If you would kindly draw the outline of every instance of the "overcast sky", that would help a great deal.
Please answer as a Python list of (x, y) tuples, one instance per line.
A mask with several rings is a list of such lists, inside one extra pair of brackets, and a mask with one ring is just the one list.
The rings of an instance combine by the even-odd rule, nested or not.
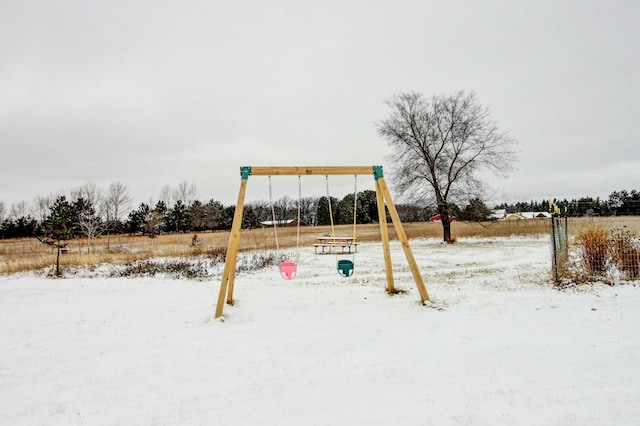
[[(118, 180), (127, 186), (135, 204), (157, 198), (162, 188), (187, 181), (196, 185), (201, 201), (213, 198), (229, 205), (236, 202), (241, 165), (384, 165), (390, 183), (389, 146), (377, 135), (375, 124), (389, 113), (383, 101), (394, 93), (417, 90), (428, 96), (453, 93), (462, 89), (475, 92), (499, 126), (518, 141), (519, 160), (509, 178), (492, 180), (495, 201), (540, 200), (551, 194), (562, 199), (589, 195), (607, 197), (613, 190), (640, 189), (640, 2), (636, 0), (516, 1), (347, 0), (193, 1), (68, 1), (0, 0), (0, 200), (7, 205), (70, 190), (90, 181), (104, 188)], [(267, 178), (250, 178), (248, 199), (268, 199)], [(298, 197), (295, 183), (273, 178), (274, 196)], [(303, 195), (322, 195), (326, 189), (322, 179), (304, 178)], [(353, 189), (353, 178), (331, 179), (331, 195), (340, 196)], [(372, 178), (359, 178), (359, 189), (373, 188)]]

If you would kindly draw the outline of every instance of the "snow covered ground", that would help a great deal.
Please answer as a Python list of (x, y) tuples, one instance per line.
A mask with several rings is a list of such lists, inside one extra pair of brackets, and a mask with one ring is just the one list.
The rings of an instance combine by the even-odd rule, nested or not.
[(0, 425), (367, 425), (635, 425), (640, 420), (640, 288), (632, 284), (610, 287), (601, 284), (560, 291), (548, 284), (550, 264), (548, 238), (460, 239), (456, 245), (444, 245), (434, 240), (410, 241), (434, 304), (422, 307), (399, 243), (391, 243), (397, 287), (408, 292), (392, 296), (386, 294), (381, 244), (363, 243), (355, 259), (356, 274), (348, 279), (340, 277), (334, 269), (335, 257), (314, 255), (311, 247), (298, 250), (300, 275), (293, 281), (283, 281), (275, 269), (239, 274), (236, 279), (235, 306), (225, 306), (225, 322), (212, 320), (220, 280), (203, 282), (162, 278), (86, 278), (50, 279), (32, 274), (0, 278)]

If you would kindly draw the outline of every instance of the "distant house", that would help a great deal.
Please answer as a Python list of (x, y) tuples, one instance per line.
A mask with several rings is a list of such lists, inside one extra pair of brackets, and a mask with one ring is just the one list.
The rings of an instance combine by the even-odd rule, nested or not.
[[(293, 219), (288, 219), (290, 220), (279, 220), (275, 221), (275, 225), (280, 227), (291, 226), (297, 226), (297, 221)], [(270, 220), (266, 221), (263, 221), (259, 224), (263, 227), (273, 227), (274, 225), (274, 221)]]
[(506, 219), (509, 220), (521, 220), (534, 219), (547, 218), (551, 218), (551, 214), (548, 212), (519, 212), (517, 213), (507, 214)]
[(496, 209), (498, 210), (493, 210), (490, 216), (490, 219), (497, 220), (503, 220), (507, 218), (507, 213), (505, 209)]
[[(438, 214), (436, 215), (435, 215), (430, 218), (430, 222), (441, 222), (441, 216), (442, 215)], [(449, 218), (449, 222), (453, 222), (457, 220), (456, 219), (453, 215)]]

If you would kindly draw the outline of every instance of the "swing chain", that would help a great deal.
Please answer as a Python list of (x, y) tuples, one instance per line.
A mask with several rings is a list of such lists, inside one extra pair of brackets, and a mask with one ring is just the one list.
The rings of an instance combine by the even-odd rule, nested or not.
[(277, 225), (276, 221), (275, 210), (273, 202), (272, 191), (272, 186), (271, 177), (269, 174), (268, 178), (269, 186), (269, 199), (271, 208), (273, 225), (274, 227), (274, 234), (276, 246), (276, 255), (279, 256), (279, 245), (277, 229)]

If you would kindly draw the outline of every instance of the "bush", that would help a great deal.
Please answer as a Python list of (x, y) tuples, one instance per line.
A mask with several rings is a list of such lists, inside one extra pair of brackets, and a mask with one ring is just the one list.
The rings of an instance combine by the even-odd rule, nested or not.
[(166, 259), (164, 260), (144, 260), (132, 262), (125, 265), (124, 269), (112, 272), (112, 276), (127, 277), (150, 276), (155, 276), (159, 274), (164, 274), (176, 278), (201, 279), (209, 277), (209, 275), (206, 264), (202, 262), (193, 263), (187, 260), (181, 259)]
[(280, 263), (291, 259), (290, 255), (283, 253), (264, 252), (262, 253), (256, 253), (249, 257), (244, 257), (240, 258), (237, 264), (237, 270), (240, 272), (252, 271), (262, 269), (275, 265), (279, 265)]
[(210, 259), (218, 262), (223, 263), (226, 261), (226, 256), (227, 248), (225, 247), (217, 247), (215, 248), (207, 248), (203, 253), (206, 257)]
[(640, 239), (634, 234), (624, 229), (614, 229), (609, 233), (602, 227), (591, 227), (582, 232), (579, 237), (580, 241), (580, 257), (585, 271), (588, 276), (618, 276), (627, 280), (636, 280), (640, 278)]
[(611, 234), (610, 243), (610, 250), (612, 261), (617, 267), (619, 271), (623, 272), (628, 280), (634, 280), (640, 278), (640, 241), (635, 235), (624, 229), (614, 229)]
[(588, 275), (603, 275), (606, 271), (609, 258), (609, 241), (606, 229), (595, 226), (586, 229), (580, 233), (579, 237), (580, 243), (580, 257), (583, 265)]

